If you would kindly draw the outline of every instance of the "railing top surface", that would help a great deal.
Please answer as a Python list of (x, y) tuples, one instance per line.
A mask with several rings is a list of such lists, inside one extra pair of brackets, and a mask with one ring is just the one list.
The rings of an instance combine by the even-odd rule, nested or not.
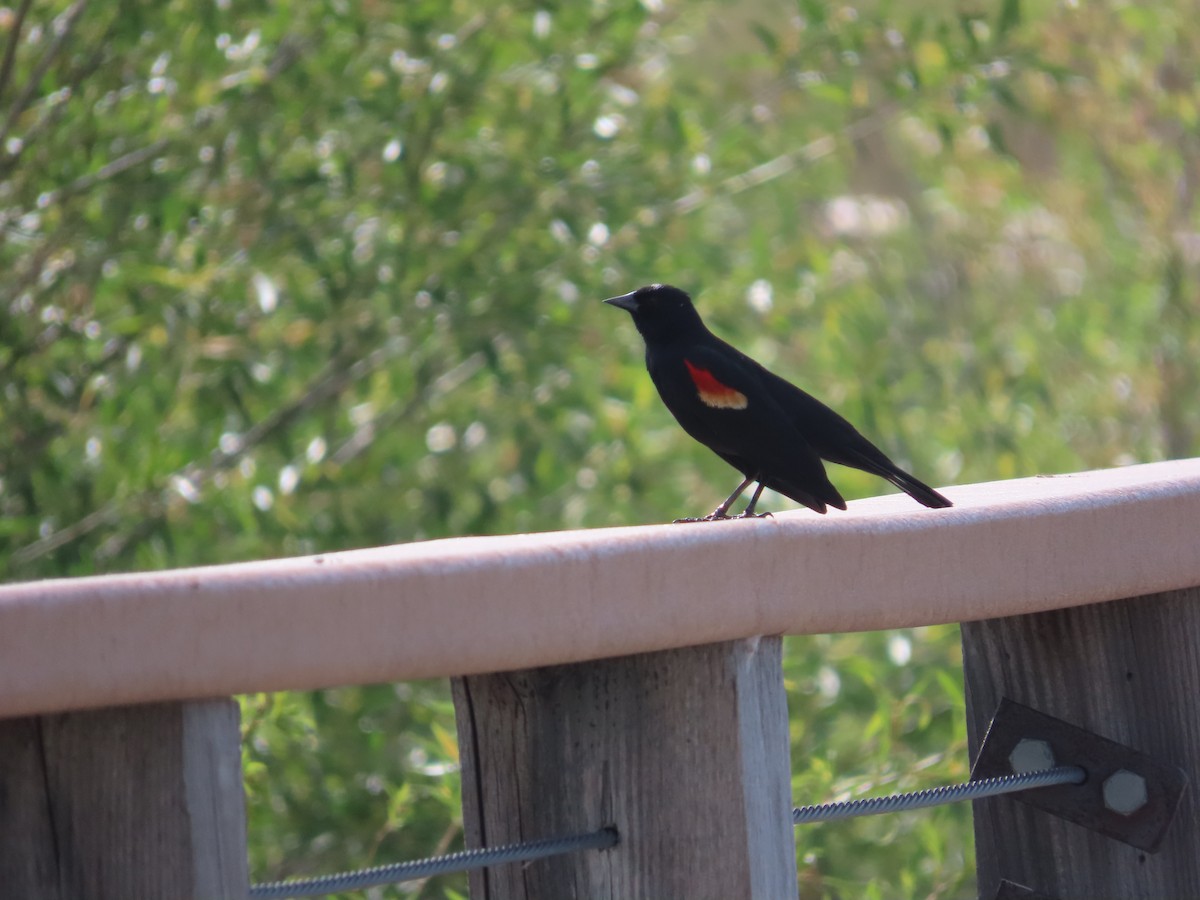
[(0, 587), (0, 717), (149, 701), (480, 673), (615, 656), (761, 634), (806, 634), (916, 626), (1019, 614), (1200, 585), (1200, 459), (948, 488), (955, 508), (929, 511), (902, 494), (853, 502), (848, 512), (819, 516), (802, 509), (769, 519), (693, 525), (662, 525), (491, 537), (460, 538), (315, 556), (202, 568), (25, 583)]

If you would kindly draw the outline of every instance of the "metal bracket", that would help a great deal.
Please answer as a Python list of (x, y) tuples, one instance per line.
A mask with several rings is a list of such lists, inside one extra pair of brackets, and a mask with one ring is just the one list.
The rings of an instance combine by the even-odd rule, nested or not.
[(972, 780), (1065, 765), (1081, 766), (1088, 774), (1085, 784), (1043, 787), (1012, 794), (1012, 798), (1152, 854), (1157, 851), (1176, 813), (1189, 779), (1182, 770), (1121, 744), (1004, 698), (998, 706), (973, 767)]

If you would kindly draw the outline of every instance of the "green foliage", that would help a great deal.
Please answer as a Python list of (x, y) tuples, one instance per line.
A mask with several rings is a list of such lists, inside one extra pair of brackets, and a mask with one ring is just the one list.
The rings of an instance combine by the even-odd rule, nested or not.
[[(644, 373), (633, 328), (598, 299), (656, 279), (692, 288), (714, 328), (837, 406), (904, 464), (935, 485), (1119, 464), (1196, 453), (1200, 381), (1195, 198), (1200, 162), (1194, 38), (1184, 5), (994, 3), (606, 2), (530, 5), (496, 2), (72, 3), (38, 0), (0, 9), (0, 549), (0, 572), (7, 580), (223, 562), (449, 536), (661, 521), (721, 498), (732, 474), (669, 421)], [(460, 845), (452, 714), (443, 685), (415, 684), (243, 699), (252, 868), (258, 880), (419, 856)], [(946, 628), (792, 639), (788, 655), (797, 801), (924, 786), (967, 774), (956, 633)], [(972, 896), (967, 808), (808, 828), (798, 832), (803, 896)], [(881, 489), (868, 475), (837, 470), (835, 480), (855, 496)], [(415, 889), (423, 897), (457, 897), (463, 881), (441, 878)]]

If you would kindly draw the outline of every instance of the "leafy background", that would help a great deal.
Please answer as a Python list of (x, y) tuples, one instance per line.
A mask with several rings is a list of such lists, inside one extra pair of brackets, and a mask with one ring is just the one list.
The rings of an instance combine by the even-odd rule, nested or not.
[[(158, 3), (21, 0), (0, 10), (0, 576), (12, 580), (224, 562), (444, 537), (662, 521), (721, 498), (732, 473), (674, 426), (647, 381), (631, 324), (597, 300), (656, 279), (693, 289), (713, 328), (838, 407), (902, 463), (937, 485), (1124, 464), (1197, 453), (1200, 328), (1197, 323), (1198, 50), (1190, 5), (1035, 0), (826, 2), (627, 0), (533, 4), (458, 0)], [(242, 698), (252, 874), (258, 881), (420, 856), (461, 846), (452, 709), (444, 683), (414, 683)], [(795, 799), (921, 787), (968, 774), (956, 629), (792, 638), (785, 667), (791, 702)], [(799, 830), (802, 897), (973, 897), (969, 809), (961, 807)], [(465, 882), (443, 877), (371, 896), (459, 897)], [(842, 469), (833, 477), (852, 496), (881, 490), (870, 477)]]

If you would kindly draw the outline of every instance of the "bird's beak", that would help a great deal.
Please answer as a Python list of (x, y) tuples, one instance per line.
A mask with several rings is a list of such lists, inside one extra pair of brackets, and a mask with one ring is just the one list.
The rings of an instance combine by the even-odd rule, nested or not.
[(636, 311), (638, 307), (638, 303), (635, 296), (636, 292), (631, 292), (626, 294), (606, 299), (602, 302), (618, 307), (632, 313)]

